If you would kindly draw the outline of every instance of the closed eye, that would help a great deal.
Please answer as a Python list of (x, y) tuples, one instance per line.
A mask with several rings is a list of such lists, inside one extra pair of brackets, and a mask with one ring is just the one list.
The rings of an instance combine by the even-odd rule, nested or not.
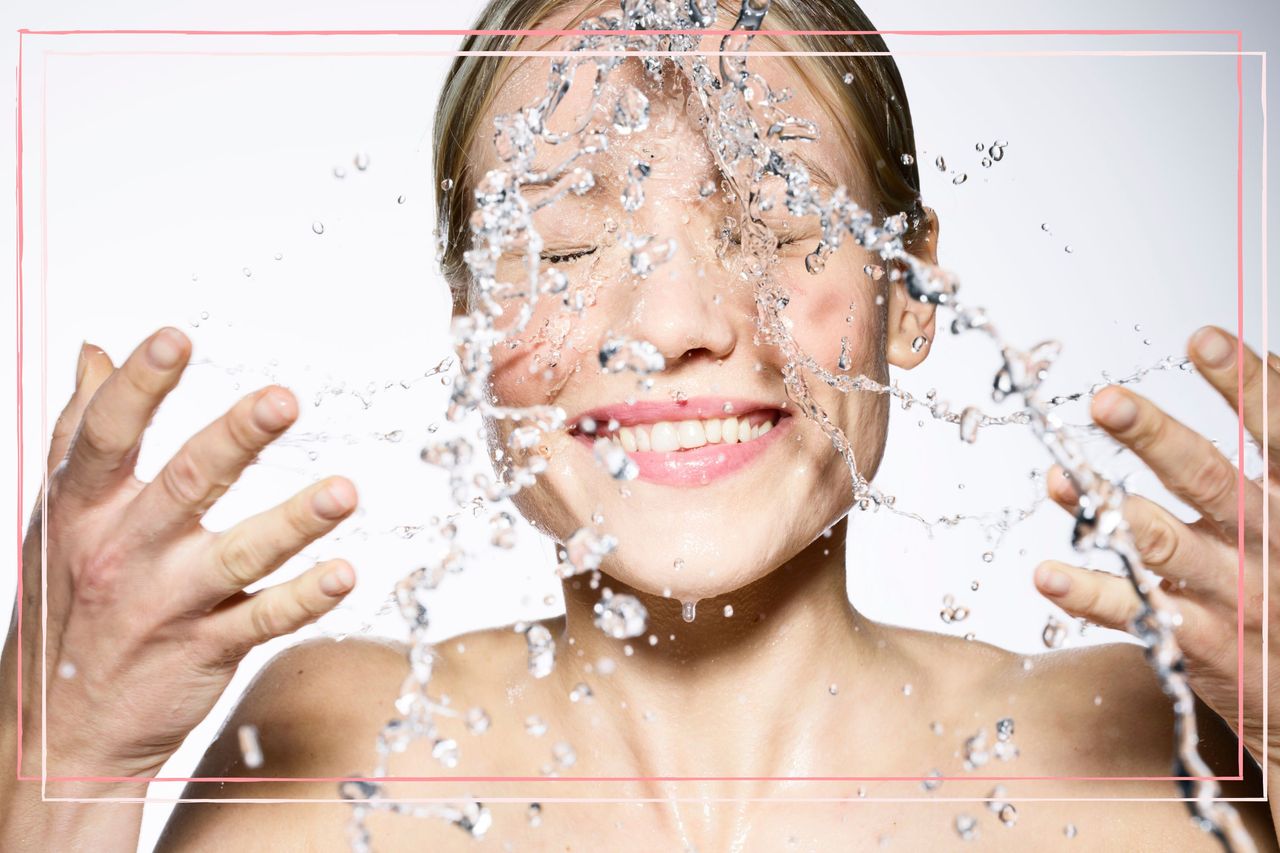
[(539, 258), (552, 264), (566, 263), (591, 254), (596, 251), (596, 246), (589, 249), (578, 250), (567, 252), (542, 252)]

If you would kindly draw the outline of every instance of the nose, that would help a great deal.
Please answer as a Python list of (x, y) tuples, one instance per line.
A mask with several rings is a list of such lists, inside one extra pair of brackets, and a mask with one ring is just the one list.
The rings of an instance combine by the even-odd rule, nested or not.
[(735, 350), (749, 316), (730, 297), (728, 276), (714, 252), (707, 245), (707, 226), (694, 221), (672, 227), (682, 219), (679, 211), (651, 210), (646, 224), (658, 240), (674, 239), (676, 244), (674, 255), (637, 284), (628, 332), (631, 336), (648, 341), (663, 355), (669, 370), (680, 364), (701, 359), (713, 361), (726, 358)]

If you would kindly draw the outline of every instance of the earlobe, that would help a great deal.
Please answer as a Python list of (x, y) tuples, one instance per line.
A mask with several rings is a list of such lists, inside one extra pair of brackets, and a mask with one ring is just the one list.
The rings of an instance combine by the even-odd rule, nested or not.
[[(911, 369), (924, 361), (932, 347), (936, 328), (936, 305), (910, 298), (903, 282), (889, 283), (886, 323), (886, 361), (903, 369)], [(925, 206), (925, 220), (920, 226), (921, 232), (909, 245), (909, 249), (918, 257), (932, 264), (937, 264), (938, 219), (934, 210)]]

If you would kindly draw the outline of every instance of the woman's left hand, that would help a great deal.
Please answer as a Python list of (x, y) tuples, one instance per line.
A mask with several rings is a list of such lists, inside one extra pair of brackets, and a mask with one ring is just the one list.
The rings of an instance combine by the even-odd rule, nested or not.
[[(1201, 514), (1198, 520), (1186, 524), (1158, 504), (1133, 494), (1126, 497), (1124, 513), (1143, 563), (1163, 579), (1162, 587), (1177, 606), (1182, 620), (1174, 632), (1185, 657), (1188, 680), (1198, 696), (1234, 729), (1256, 760), (1280, 765), (1280, 727), (1271, 726), (1264, 751), (1263, 666), (1264, 596), (1269, 592), (1272, 655), (1280, 648), (1280, 583), (1264, 576), (1264, 561), (1276, 564), (1278, 533), (1273, 528), (1264, 540), (1264, 489), (1274, 502), (1279, 496), (1270, 475), (1280, 472), (1280, 358), (1271, 353), (1265, 363), (1232, 335), (1213, 327), (1204, 327), (1190, 339), (1188, 353), (1196, 368), (1236, 412), (1242, 409), (1244, 427), (1261, 445), (1268, 429), (1267, 475), (1241, 483), (1240, 471), (1209, 440), (1175, 420), (1146, 399), (1122, 387), (1110, 386), (1095, 395), (1090, 412), (1095, 422), (1144, 461), (1171, 492)], [(1034, 580), (1039, 591), (1070, 614), (1107, 627), (1126, 629), (1141, 605), (1128, 579), (1048, 560), (1037, 567)], [(1057, 465), (1048, 478), (1049, 497), (1074, 514), (1079, 494)], [(1243, 674), (1243, 727), (1237, 689)], [(1271, 688), (1269, 705), (1277, 708), (1280, 690)], [(1238, 605), (1242, 601), (1243, 643), (1240, 647)], [(1263, 401), (1264, 376), (1271, 396)], [(1243, 648), (1243, 671), (1237, 651)]]

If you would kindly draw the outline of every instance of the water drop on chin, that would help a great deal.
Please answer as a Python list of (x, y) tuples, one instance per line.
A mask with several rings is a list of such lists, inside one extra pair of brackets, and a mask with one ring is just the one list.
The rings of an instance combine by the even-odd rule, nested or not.
[(682, 603), (682, 618), (687, 623), (692, 623), (696, 617), (696, 601), (686, 601)]
[(317, 220), (313, 222), (311, 227), (313, 232), (318, 235), (323, 234), (325, 229), (323, 223)]

